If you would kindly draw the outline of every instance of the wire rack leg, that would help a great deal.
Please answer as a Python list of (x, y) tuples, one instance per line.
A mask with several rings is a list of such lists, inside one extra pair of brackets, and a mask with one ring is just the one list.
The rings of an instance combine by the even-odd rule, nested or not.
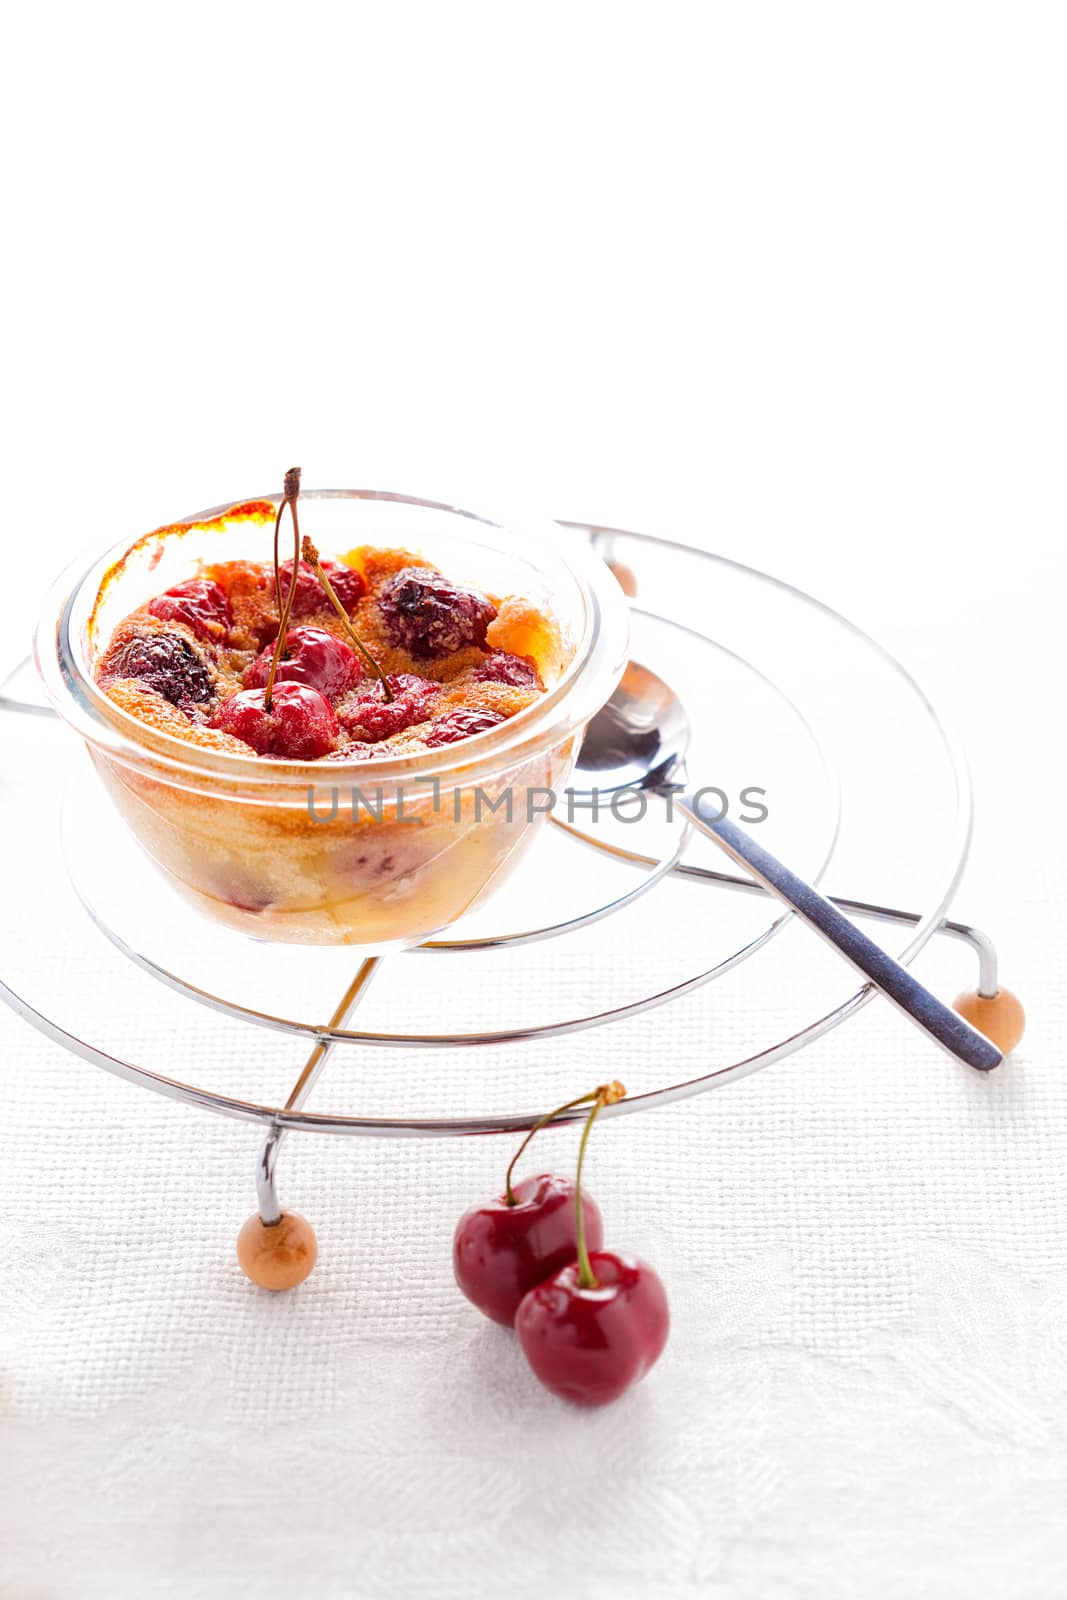
[[(978, 963), (978, 981), (976, 990), (960, 994), (952, 1004), (969, 1023), (990, 1038), (1005, 1055), (1010, 1053), (1022, 1038), (1026, 1016), (1016, 995), (1000, 986), (998, 955), (990, 936), (975, 926), (944, 918), (932, 932), (966, 942), (974, 952)], [(765, 896), (770, 892), (756, 880), (678, 860), (668, 869), (674, 875), (698, 880), (735, 892)], [(856, 899), (830, 895), (831, 902), (851, 917), (915, 927), (923, 920), (919, 914)], [(592, 849), (638, 865), (655, 866), (653, 858), (595, 838), (555, 817), (552, 824)]]
[(999, 966), (997, 953), (990, 936), (973, 926), (947, 920), (940, 927), (939, 932), (966, 942), (974, 951), (977, 957), (979, 973), (977, 989), (978, 995), (984, 998), (993, 998), (999, 993)]
[[(275, 1176), (278, 1154), (287, 1130), (274, 1124), (263, 1145), (257, 1166), (256, 1179), (258, 1208), (261, 1219), (268, 1226), (278, 1223), (281, 1216)], [(335, 1046), (332, 1040), (315, 1045), (296, 1080), (284, 1107), (286, 1111), (297, 1110), (306, 1102)], [(364, 961), (342, 998), (328, 1025), (331, 1031), (343, 1027), (364, 995), (382, 959), (374, 956)]]
[[(943, 919), (934, 932), (967, 943), (976, 955), (978, 966), (978, 982), (975, 990), (961, 992), (953, 1002), (953, 1007), (967, 1022), (989, 1038), (1005, 1056), (1010, 1055), (1021, 1041), (1025, 1030), (1026, 1016), (1022, 1004), (1012, 991), (1000, 986), (998, 955), (991, 938), (983, 930), (958, 921)], [(921, 919), (918, 915), (859, 901), (838, 898), (835, 903), (848, 914), (916, 926)]]
[[(316, 1262), (317, 1246), (312, 1228), (302, 1217), (283, 1211), (279, 1200), (276, 1178), (277, 1160), (287, 1129), (277, 1123), (273, 1123), (260, 1151), (256, 1169), (257, 1212), (242, 1228), (238, 1241), (238, 1259), (247, 1276), (262, 1287), (278, 1290), (293, 1287), (307, 1276)], [(333, 1039), (321, 1039), (309, 1055), (285, 1103), (284, 1111), (296, 1111), (305, 1103), (335, 1046)], [(326, 1027), (331, 1032), (344, 1026), (364, 995), (382, 959), (373, 956), (363, 961)]]

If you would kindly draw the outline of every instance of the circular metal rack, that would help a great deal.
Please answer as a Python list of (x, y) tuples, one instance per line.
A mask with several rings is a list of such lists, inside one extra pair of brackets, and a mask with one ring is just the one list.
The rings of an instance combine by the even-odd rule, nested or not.
[[(947, 919), (947, 912), (966, 859), (971, 823), (970, 795), (964, 765), (929, 701), (899, 663), (854, 625), (807, 595), (754, 569), (669, 539), (586, 523), (562, 522), (571, 537), (588, 540), (632, 589), (637, 649), (654, 654), (663, 639), (679, 638), (686, 648), (714, 653), (708, 676), (745, 672), (810, 741), (822, 785), (808, 837), (807, 877), (819, 881), (835, 858), (842, 835), (840, 778), (820, 730), (809, 724), (805, 696), (825, 704), (843, 746), (863, 734), (862, 686), (843, 681), (857, 676), (839, 656), (853, 648), (901, 698), (925, 742), (916, 761), (937, 759), (943, 771), (943, 843), (922, 882), (924, 910), (905, 910), (874, 901), (829, 896), (848, 915), (903, 932), (896, 959), (909, 964), (935, 934), (964, 941), (977, 956), (979, 996), (998, 994), (997, 958), (990, 939), (971, 925)], [(412, 1050), (484, 1047), (561, 1036), (618, 1022), (672, 1002), (720, 977), (761, 951), (792, 918), (774, 902), (772, 915), (735, 948), (716, 951), (677, 980), (597, 1010), (512, 1027), (448, 1032), (367, 1031), (349, 1025), (385, 956), (363, 959), (328, 1020), (284, 1016), (220, 993), (134, 937), (111, 912), (104, 878), (84, 867), (71, 873), (75, 889), (97, 928), (124, 957), (184, 998), (249, 1026), (301, 1038), (310, 1050), (283, 1103), (271, 1104), (226, 1094), (162, 1074), (80, 1037), (0, 976), (0, 997), (44, 1035), (91, 1064), (169, 1098), (260, 1125), (265, 1130), (256, 1161), (257, 1210), (265, 1225), (279, 1221), (276, 1160), (289, 1130), (385, 1136), (457, 1136), (526, 1130), (541, 1110), (458, 1117), (365, 1116), (307, 1110), (308, 1099), (337, 1045), (382, 1046)], [(561, 918), (431, 941), (403, 959), (519, 947), (560, 938), (614, 916), (674, 876), (702, 882), (714, 891), (767, 898), (757, 883), (688, 858), (686, 829), (675, 827), (650, 852), (600, 836), (574, 818), (553, 820), (574, 851), (593, 850), (639, 875), (627, 889), (574, 908)], [(787, 1035), (699, 1075), (677, 1080), (606, 1107), (604, 1117), (620, 1116), (703, 1093), (779, 1061), (852, 1017), (876, 992), (869, 984), (853, 990)], [(25, 663), (0, 688), (0, 711), (48, 718), (52, 713), (35, 699)], [(73, 863), (100, 854), (83, 849), (76, 832), (94, 825), (74, 810), (65, 819), (67, 857)], [(816, 620), (832, 641), (814, 652), (796, 639), (797, 616)], [(896, 815), (889, 801), (874, 789), (857, 803), (861, 813), (886, 803), (885, 821)], [(758, 661), (745, 646), (746, 634), (757, 630), (764, 645)]]

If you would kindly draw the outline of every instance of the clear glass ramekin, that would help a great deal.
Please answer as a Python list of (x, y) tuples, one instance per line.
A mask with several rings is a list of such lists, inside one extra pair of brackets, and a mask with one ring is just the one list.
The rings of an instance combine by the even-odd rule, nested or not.
[(357, 762), (298, 762), (238, 756), (186, 742), (138, 721), (107, 698), (94, 682), (93, 669), (117, 622), (153, 595), (194, 575), (202, 562), (270, 559), (275, 496), (206, 511), (68, 568), (51, 590), (34, 639), (37, 662), (47, 693), (61, 716), (84, 739), (109, 795), (147, 855), (183, 895), (214, 920), (261, 939), (290, 943), (355, 945), (380, 950), (416, 944), (459, 918), (515, 861), (569, 777), (583, 728), (613, 691), (627, 662), (628, 604), (605, 563), (550, 524), (501, 521), (405, 495), (363, 490), (317, 490), (301, 494), (301, 530), (332, 556), (365, 544), (412, 549), (453, 577), (495, 594), (524, 596), (558, 623), (564, 645), (558, 672), (538, 701), (501, 725), (461, 743), (408, 757)]

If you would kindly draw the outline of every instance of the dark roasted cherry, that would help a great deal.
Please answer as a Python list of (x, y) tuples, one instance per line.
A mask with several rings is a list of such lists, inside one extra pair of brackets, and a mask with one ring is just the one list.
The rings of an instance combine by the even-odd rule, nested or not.
[(148, 608), (149, 612), (159, 620), (184, 622), (201, 640), (219, 641), (232, 624), (233, 618), (229, 599), (219, 584), (209, 579), (193, 579), (174, 586), (152, 600)]
[(543, 690), (543, 684), (536, 666), (530, 657), (522, 657), (502, 651), (493, 651), (471, 673), (472, 680), (499, 682), (520, 689)]
[(506, 720), (502, 714), (485, 708), (469, 707), (460, 707), (446, 713), (433, 722), (424, 740), (428, 746), (435, 747), (451, 744), (485, 731)]
[(669, 1311), (665, 1289), (654, 1269), (636, 1257), (619, 1251), (593, 1250), (588, 1259), (595, 1283), (584, 1287), (579, 1262), (573, 1261), (530, 1290), (519, 1304), (514, 1326), (529, 1365), (540, 1381), (556, 1395), (583, 1406), (600, 1406), (616, 1399), (650, 1370), (664, 1349), (669, 1334)]
[(417, 656), (432, 658), (450, 654), (468, 645), (484, 645), (487, 627), (497, 614), (495, 606), (482, 593), (451, 581), (430, 568), (410, 567), (402, 570), (387, 582), (379, 594), (378, 603), (385, 631), (391, 642)]
[[(467, 1211), (458, 1224), (454, 1235), (453, 1262), (456, 1281), (463, 1293), (487, 1318), (512, 1327), (520, 1301), (529, 1290), (577, 1257), (574, 1182), (547, 1174), (522, 1180), (512, 1188), (513, 1204), (506, 1194)], [(600, 1211), (590, 1196), (582, 1195), (586, 1237), (593, 1249), (599, 1249), (604, 1237)]]
[(210, 704), (215, 698), (215, 676), (211, 667), (197, 648), (181, 635), (162, 632), (135, 636), (127, 641), (107, 660), (104, 677), (136, 679), (190, 716), (196, 708)]
[(427, 719), (441, 690), (441, 685), (415, 674), (389, 674), (387, 682), (395, 697), (390, 703), (385, 701), (380, 682), (376, 682), (357, 697), (348, 699), (339, 710), (339, 719), (350, 738), (376, 743)]
[(297, 760), (318, 759), (333, 749), (339, 734), (339, 726), (333, 708), (318, 690), (302, 683), (282, 682), (274, 687), (270, 712), (265, 707), (265, 689), (259, 688), (242, 690), (220, 705), (212, 720), (212, 726), (243, 741), (260, 755)]
[[(347, 643), (325, 630), (308, 626), (288, 629), (286, 653), (279, 662), (275, 681), (303, 682), (316, 689), (327, 699), (335, 700), (359, 684), (362, 674), (361, 664), (355, 652)], [(275, 646), (273, 642), (247, 667), (242, 680), (245, 688), (264, 687), (268, 679)]]
[[(350, 615), (366, 590), (366, 583), (361, 573), (341, 562), (327, 558), (321, 564), (339, 600)], [(328, 603), (325, 593), (315, 573), (307, 566), (302, 564), (298, 572), (292, 611), (293, 616), (305, 616), (323, 609)], [(293, 560), (281, 562), (279, 569), (282, 600), (284, 605), (292, 580)]]

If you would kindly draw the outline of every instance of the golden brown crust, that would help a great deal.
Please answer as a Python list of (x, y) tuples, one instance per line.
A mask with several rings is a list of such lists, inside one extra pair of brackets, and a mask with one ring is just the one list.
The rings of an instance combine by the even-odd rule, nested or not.
[(274, 521), (275, 506), (269, 501), (248, 501), (234, 504), (215, 517), (204, 521), (176, 523), (161, 526), (140, 537), (104, 575), (89, 622), (89, 631), (91, 635), (95, 632), (101, 607), (111, 587), (118, 580), (139, 551), (153, 545), (159, 546), (152, 554), (151, 567), (155, 566), (161, 555), (163, 540), (181, 537), (195, 532), (221, 528), (231, 523), (243, 522), (255, 525)]
[(251, 750), (244, 742), (211, 727), (191, 720), (162, 696), (135, 679), (112, 679), (106, 687), (107, 696), (120, 708), (155, 730), (182, 739), (186, 742), (247, 758)]
[(556, 679), (563, 667), (562, 643), (557, 626), (530, 602), (520, 597), (511, 596), (503, 600), (498, 607), (498, 615), (487, 627), (487, 643), (491, 648), (531, 659), (536, 663), (543, 681), (547, 683)]

